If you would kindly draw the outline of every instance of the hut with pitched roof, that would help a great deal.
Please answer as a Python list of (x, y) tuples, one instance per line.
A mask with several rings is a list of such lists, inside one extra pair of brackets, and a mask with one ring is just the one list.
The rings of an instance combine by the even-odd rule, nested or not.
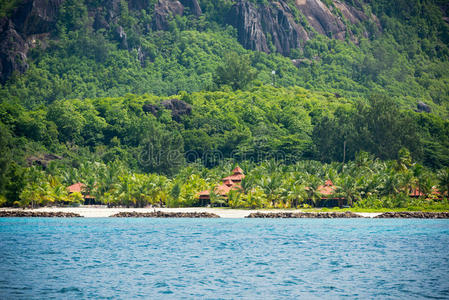
[[(232, 174), (222, 179), (222, 184), (218, 185), (213, 189), (213, 193), (219, 197), (226, 199), (228, 195), (231, 190), (242, 190), (241, 183), (245, 176), (242, 169), (238, 166), (232, 170)], [(211, 192), (210, 190), (205, 190), (198, 193), (199, 205), (204, 206), (210, 204)]]
[(71, 194), (76, 192), (82, 194), (84, 199), (84, 204), (87, 205), (91, 204), (95, 204), (95, 196), (87, 194), (86, 191), (86, 185), (80, 182), (78, 182), (68, 187), (67, 188), (68, 193)]
[[(329, 180), (326, 180), (324, 184), (317, 187), (316, 192), (320, 195), (320, 199), (316, 205), (318, 207), (341, 207), (346, 204), (346, 199), (343, 197), (338, 196), (337, 191), (337, 186), (334, 185), (332, 181), (328, 179)], [(312, 199), (308, 199), (309, 204), (312, 204)], [(307, 186), (306, 189), (310, 189)]]

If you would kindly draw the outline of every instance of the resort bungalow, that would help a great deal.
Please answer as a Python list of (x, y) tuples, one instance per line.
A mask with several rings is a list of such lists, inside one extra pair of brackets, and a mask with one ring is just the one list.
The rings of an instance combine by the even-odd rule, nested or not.
[[(213, 191), (217, 196), (227, 199), (227, 196), (231, 190), (242, 190), (241, 183), (245, 176), (242, 169), (238, 166), (232, 170), (232, 175), (226, 177), (222, 179), (222, 184), (215, 187)], [(199, 205), (203, 206), (209, 204), (211, 204), (210, 199), (210, 190), (205, 190), (198, 193), (198, 198), (200, 201)]]
[(413, 198), (417, 198), (424, 197), (427, 199), (442, 199), (443, 197), (443, 196), (438, 189), (434, 186), (433, 186), (430, 193), (428, 194), (426, 194), (423, 192), (418, 188), (411, 188), (409, 191), (409, 197)]
[(68, 187), (67, 188), (69, 194), (71, 194), (77, 192), (82, 194), (84, 199), (84, 205), (89, 205), (95, 204), (95, 197), (91, 195), (85, 194), (86, 185), (82, 183), (78, 182)]
[[(337, 194), (337, 188), (333, 183), (331, 180), (326, 180), (324, 184), (325, 185), (322, 185), (318, 186), (316, 192), (320, 195), (320, 199), (315, 205), (318, 207), (341, 207), (346, 204), (346, 199), (343, 197), (338, 197)], [(310, 204), (314, 203), (312, 199), (308, 199), (309, 204)], [(306, 190), (309, 190), (311, 188), (306, 187)]]

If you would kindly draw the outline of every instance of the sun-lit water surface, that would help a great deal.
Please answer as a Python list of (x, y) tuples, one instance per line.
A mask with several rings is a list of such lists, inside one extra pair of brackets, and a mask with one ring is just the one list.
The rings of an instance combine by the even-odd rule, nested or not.
[(241, 298), (261, 299), (298, 298), (337, 298), (341, 297), (362, 298), (449, 298), (449, 220), (315, 219), (81, 219), (0, 218), (0, 299), (27, 298), (188, 298), (230, 299)]

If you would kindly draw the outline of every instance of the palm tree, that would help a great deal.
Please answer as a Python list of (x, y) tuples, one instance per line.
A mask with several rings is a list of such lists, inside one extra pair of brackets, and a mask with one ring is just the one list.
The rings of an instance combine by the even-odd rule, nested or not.
[(351, 176), (343, 176), (345, 177), (340, 177), (338, 181), (337, 193), (341, 196), (347, 200), (348, 205), (352, 206), (355, 200), (360, 200), (361, 198), (360, 192), (359, 189), (359, 183), (357, 179)]
[(276, 204), (278, 188), (279, 189), (281, 185), (281, 179), (280, 174), (272, 176), (266, 175), (259, 179), (258, 185), (264, 190), (264, 192), (267, 196), (268, 200), (271, 204), (271, 206), (275, 206)]
[(401, 180), (400, 175), (393, 170), (391, 170), (387, 173), (383, 174), (384, 178), (384, 180), (382, 190), (382, 194), (385, 195), (395, 195), (400, 193), (401, 187)]
[(307, 199), (307, 193), (304, 185), (302, 181), (296, 181), (295, 180), (288, 190), (288, 199), (290, 200), (291, 206), (292, 207), (297, 208), (300, 203)]
[(239, 208), (243, 207), (245, 203), (242, 199), (242, 194), (240, 191), (236, 190), (232, 190), (228, 193), (227, 198), (228, 196), (228, 205), (232, 208)]
[(446, 197), (449, 198), (449, 167), (445, 167), (447, 168), (442, 169), (438, 172), (437, 176), (439, 183), (439, 185), (438, 185), (442, 196), (444, 197), (444, 194), (446, 194)]
[(307, 198), (312, 201), (312, 203), (315, 207), (318, 203), (318, 202), (321, 198), (321, 196), (319, 192), (318, 193), (318, 188), (320, 184), (320, 180), (315, 176), (313, 175), (309, 175), (306, 182), (307, 186), (305, 189), (307, 194)]

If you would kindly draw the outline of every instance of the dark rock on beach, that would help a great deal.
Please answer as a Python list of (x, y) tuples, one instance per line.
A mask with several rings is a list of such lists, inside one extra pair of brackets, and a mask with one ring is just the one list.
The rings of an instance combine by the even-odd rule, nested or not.
[(328, 212), (330, 213), (324, 212), (313, 213), (307, 212), (281, 212), (265, 213), (258, 212), (249, 214), (246, 218), (363, 218), (359, 215), (351, 212)]
[(146, 213), (134, 212), (120, 212), (110, 217), (127, 218), (182, 218), (219, 218), (219, 216), (215, 214), (211, 213), (203, 212), (168, 212), (157, 211), (153, 212)]
[(75, 213), (65, 212), (48, 212), (32, 211), (13, 210), (9, 211), (0, 211), (0, 217), (35, 217), (56, 218), (66, 218), (83, 217), (80, 215)]
[(430, 219), (449, 219), (449, 212), (387, 212), (382, 214), (375, 217), (376, 218), (411, 218)]

